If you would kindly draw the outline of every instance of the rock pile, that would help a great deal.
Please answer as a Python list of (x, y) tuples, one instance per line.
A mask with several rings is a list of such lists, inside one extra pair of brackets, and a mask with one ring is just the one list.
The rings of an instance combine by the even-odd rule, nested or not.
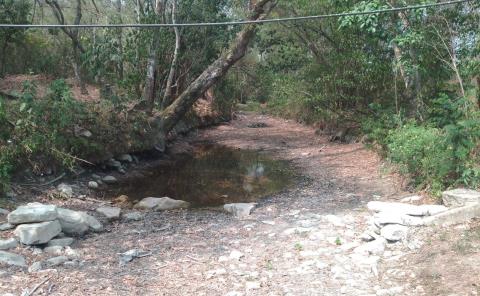
[[(480, 192), (464, 189), (457, 189), (443, 192), (442, 196), (444, 205), (414, 205), (406, 203), (372, 201), (367, 204), (368, 209), (375, 213), (372, 218), (369, 228), (361, 235), (362, 240), (369, 242), (367, 246), (363, 246), (363, 248), (375, 251), (382, 250), (387, 242), (391, 242), (405, 241), (408, 237), (410, 227), (436, 225), (449, 225), (467, 222), (471, 219), (476, 217), (480, 217)], [(418, 198), (408, 198), (401, 200), (406, 202), (419, 200)]]
[[(70, 260), (70, 257), (75, 257), (79, 254), (69, 247), (73, 242), (73, 238), (65, 237), (65, 234), (74, 235), (82, 235), (89, 231), (103, 231), (103, 225), (95, 218), (84, 212), (75, 211), (57, 207), (53, 205), (47, 205), (39, 203), (30, 203), (24, 206), (21, 206), (7, 215), (7, 219), (8, 223), (2, 224), (2, 229), (7, 230), (15, 228), (13, 233), (14, 237), (4, 240), (0, 240), (0, 250), (7, 250), (16, 248), (19, 244), (38, 247), (43, 247), (45, 252), (57, 255), (68, 255), (60, 259), (51, 258), (45, 262), (46, 266), (53, 266), (58, 261), (66, 262)], [(17, 266), (26, 267), (26, 261), (24, 257), (19, 255), (3, 251), (0, 251), (0, 263)]]

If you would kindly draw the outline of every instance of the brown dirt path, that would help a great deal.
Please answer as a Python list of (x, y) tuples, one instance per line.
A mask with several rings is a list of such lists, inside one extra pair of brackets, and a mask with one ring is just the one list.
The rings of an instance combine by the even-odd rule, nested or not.
[[(72, 247), (79, 252), (79, 266), (64, 266), (34, 274), (12, 269), (6, 270), (0, 277), (0, 292), (20, 294), (22, 288), (31, 287), (51, 276), (49, 281), (38, 289), (35, 295), (309, 295), (431, 295), (408, 279), (416, 277), (398, 266), (403, 276), (390, 276), (388, 267), (406, 255), (401, 246), (393, 247), (383, 256), (366, 256), (353, 252), (354, 248), (362, 244), (359, 238), (370, 216), (365, 209), (365, 203), (373, 199), (400, 198), (404, 193), (399, 190), (394, 177), (382, 173), (382, 163), (374, 153), (363, 148), (361, 144), (340, 144), (328, 142), (326, 138), (316, 135), (313, 129), (290, 121), (259, 115), (243, 113), (230, 123), (200, 131), (197, 136), (184, 139), (183, 143), (199, 141), (213, 141), (236, 148), (262, 150), (277, 158), (288, 160), (305, 177), (290, 189), (262, 200), (248, 219), (238, 220), (216, 209), (195, 209), (146, 214), (144, 221), (106, 223), (107, 232), (99, 234), (91, 234), (77, 241)], [(151, 255), (133, 261), (124, 266), (119, 266), (118, 254), (134, 248), (150, 251)], [(32, 250), (22, 250), (30, 262), (43, 258), (45, 254), (33, 255)], [(76, 204), (73, 200), (69, 206), (93, 210), (97, 204)], [(267, 128), (248, 128), (258, 122), (266, 123)], [(186, 144), (177, 144), (172, 149), (184, 149)]]

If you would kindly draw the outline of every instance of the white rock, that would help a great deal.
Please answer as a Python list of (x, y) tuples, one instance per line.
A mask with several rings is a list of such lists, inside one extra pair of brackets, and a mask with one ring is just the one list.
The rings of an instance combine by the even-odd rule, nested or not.
[(88, 188), (93, 189), (97, 189), (99, 188), (99, 184), (95, 181), (92, 181), (88, 182)]
[(424, 223), (423, 219), (419, 217), (387, 212), (379, 212), (381, 213), (376, 213), (374, 216), (374, 221), (375, 225), (377, 225), (381, 227), (388, 224), (398, 224), (408, 226), (420, 226), (424, 224)]
[(64, 251), (67, 256), (70, 257), (76, 258), (80, 257), (80, 252), (74, 249), (69, 246), (67, 246), (66, 248), (65, 246), (65, 251)]
[(63, 252), (63, 247), (61, 246), (48, 246), (44, 248), (44, 252), (55, 255), (61, 255)]
[(387, 225), (381, 229), (381, 236), (388, 240), (389, 241), (394, 242), (406, 239), (406, 238), (408, 234), (408, 227), (402, 225), (390, 224), (391, 225)]
[(33, 273), (37, 272), (43, 269), (43, 262), (41, 261), (36, 261), (38, 262), (34, 262), (28, 269), (28, 272)]
[(18, 241), (14, 238), (9, 238), (11, 239), (1, 240), (0, 241), (0, 250), (6, 250), (14, 248), (16, 248), (18, 244)]
[(9, 214), (7, 218), (8, 219), (8, 223), (16, 225), (17, 224), (30, 223), (51, 221), (56, 220), (57, 216), (56, 206), (52, 205), (45, 205), (38, 203), (30, 203), (25, 206), (21, 206)]
[(247, 281), (246, 284), (246, 288), (247, 292), (249, 290), (254, 290), (259, 289), (261, 288), (261, 284), (259, 282), (255, 282)]
[(109, 184), (115, 184), (119, 181), (113, 176), (108, 175), (108, 176), (103, 177), (102, 180), (104, 183)]
[(376, 292), (376, 295), (379, 296), (393, 296), (402, 295), (403, 289), (404, 291), (403, 287), (391, 287), (393, 288), (385, 289), (381, 289)]
[(375, 240), (364, 244), (354, 249), (354, 252), (359, 254), (376, 255), (381, 255), (384, 253), (387, 242), (384, 238), (380, 237)]
[(131, 213), (127, 213), (123, 214), (123, 218), (128, 221), (140, 221), (144, 219), (145, 215), (139, 212), (129, 212)]
[(62, 183), (57, 186), (57, 190), (63, 195), (68, 198), (70, 198), (74, 195), (72, 186), (69, 185), (64, 183)]
[(69, 237), (66, 237), (62, 238), (58, 238), (50, 240), (47, 244), (47, 247), (54, 246), (59, 246), (63, 247), (70, 246), (74, 241), (74, 239)]
[(121, 209), (116, 207), (112, 207), (106, 206), (104, 207), (100, 207), (96, 209), (96, 213), (97, 212), (103, 215), (108, 219), (111, 220), (119, 219), (120, 217)]
[(84, 212), (80, 212), (74, 211), (67, 209), (61, 208), (57, 208), (58, 215), (58, 219), (61, 225), (62, 231), (67, 234), (82, 235), (86, 233), (90, 229), (97, 231), (102, 231), (103, 227), (100, 222), (93, 217)]
[(474, 204), (480, 203), (480, 192), (474, 190), (464, 189), (456, 189), (452, 190), (446, 191), (442, 193), (442, 199), (444, 204), (448, 207), (459, 207)]
[(225, 204), (224, 206), (224, 210), (229, 213), (238, 218), (245, 218), (249, 216), (254, 208), (255, 208), (257, 204), (255, 203), (233, 203), (229, 204)]
[(62, 231), (60, 223), (56, 220), (52, 221), (30, 224), (24, 224), (17, 226), (14, 232), (17, 237), (22, 244), (29, 245), (43, 244), (46, 243), (56, 236)]
[(44, 263), (45, 267), (54, 267), (62, 264), (70, 260), (69, 259), (69, 258), (65, 256), (57, 256), (59, 257), (55, 257), (45, 260)]
[(159, 211), (177, 209), (186, 208), (190, 207), (190, 203), (180, 200), (175, 200), (168, 197), (157, 198), (153, 197), (148, 197), (143, 199), (133, 207), (137, 209), (142, 209)]
[(381, 212), (401, 214), (415, 216), (423, 216), (434, 215), (443, 211), (445, 211), (448, 209), (446, 207), (439, 205), (422, 205), (420, 206), (402, 203), (394, 202), (388, 202), (372, 201), (367, 204), (368, 209), (375, 212)]
[(237, 260), (237, 261), (241, 259), (243, 256), (244, 258), (244, 254), (236, 250), (234, 250), (230, 253), (229, 258), (233, 260)]
[(0, 251), (0, 263), (3, 263), (9, 265), (15, 266), (26, 267), (26, 262), (24, 257), (16, 254), (3, 251)]

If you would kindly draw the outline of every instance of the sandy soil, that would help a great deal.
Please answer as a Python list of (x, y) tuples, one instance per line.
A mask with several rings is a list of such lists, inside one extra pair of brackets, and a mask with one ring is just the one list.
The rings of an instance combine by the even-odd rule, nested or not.
[[(62, 267), (33, 274), (13, 268), (4, 268), (0, 275), (0, 292), (19, 294), (25, 289), (44, 282), (34, 295), (293, 295), (478, 295), (478, 264), (463, 264), (469, 257), (478, 259), (477, 237), (471, 238), (466, 253), (447, 258), (439, 253), (434, 259), (428, 259), (432, 252), (440, 252), (433, 247), (444, 237), (431, 235), (438, 230), (421, 229), (415, 234), (422, 243), (419, 248), (410, 248), (404, 244), (389, 245), (383, 256), (364, 256), (356, 254), (353, 249), (362, 244), (359, 236), (365, 228), (370, 215), (365, 208), (366, 201), (375, 200), (396, 200), (408, 194), (399, 189), (397, 178), (386, 173), (379, 158), (360, 144), (340, 144), (328, 142), (325, 137), (316, 136), (314, 129), (290, 121), (252, 114), (240, 114), (231, 123), (200, 131), (198, 135), (182, 139), (170, 149), (188, 149), (188, 142), (211, 141), (237, 148), (262, 150), (276, 158), (288, 160), (303, 177), (291, 188), (261, 201), (248, 219), (238, 220), (217, 209), (197, 209), (152, 213), (147, 213), (143, 222), (105, 222), (107, 231), (100, 234), (91, 234), (77, 240), (72, 247), (79, 252), (80, 266)], [(448, 262), (451, 270), (457, 263), (470, 277), (455, 281), (455, 288), (442, 281), (452, 275), (452, 271), (441, 270), (445, 275), (426, 276), (425, 270), (436, 262)], [(134, 248), (145, 250), (150, 254), (120, 267), (118, 254)], [(94, 210), (99, 204), (77, 200), (65, 202), (72, 208)], [(17, 248), (15, 252), (24, 254), (30, 262), (47, 257), (44, 253), (35, 256), (31, 250)], [(457, 232), (473, 234), (476, 226), (472, 224), (450, 230), (449, 235), (455, 236)], [(249, 128), (248, 126), (259, 122), (267, 124), (266, 128)]]

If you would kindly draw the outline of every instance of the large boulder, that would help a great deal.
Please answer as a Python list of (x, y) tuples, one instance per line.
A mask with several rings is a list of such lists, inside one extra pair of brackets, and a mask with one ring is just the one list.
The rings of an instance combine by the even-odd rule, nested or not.
[(62, 231), (67, 234), (78, 235), (82, 235), (91, 229), (91, 230), (96, 231), (100, 231), (104, 228), (101, 223), (93, 217), (84, 212), (80, 212), (62, 208), (57, 208), (58, 215), (58, 219), (60, 223)]
[(448, 208), (444, 206), (440, 205), (416, 205), (394, 202), (390, 202), (372, 201), (367, 204), (368, 209), (375, 212), (381, 212), (394, 213), (415, 216), (428, 216), (435, 215), (441, 212), (448, 210)]
[(168, 197), (157, 198), (153, 197), (148, 197), (143, 199), (135, 205), (135, 209), (141, 209), (159, 211), (177, 209), (186, 208), (190, 208), (190, 203), (185, 201), (172, 199)]
[(40, 203), (30, 203), (25, 206), (21, 206), (12, 212), (8, 214), (8, 223), (15, 225), (19, 224), (52, 221), (57, 218), (57, 210), (56, 206), (52, 205), (44, 205)]
[(59, 222), (56, 219), (55, 221), (41, 222), (43, 223), (25, 224), (19, 225), (14, 232), (17, 237), (22, 244), (29, 245), (33, 245), (42, 244), (46, 243), (59, 234), (62, 230)]
[(460, 207), (468, 205), (476, 204), (480, 203), (480, 192), (474, 190), (466, 189), (455, 189), (453, 190), (446, 191), (442, 193), (442, 199), (444, 204), (448, 207)]
[(434, 216), (424, 218), (425, 225), (430, 225), (445, 226), (463, 223), (470, 221), (471, 219), (480, 217), (480, 204), (473, 204), (467, 205), (462, 207), (454, 208), (447, 211)]
[(224, 210), (229, 213), (238, 218), (244, 218), (248, 217), (251, 213), (251, 211), (255, 208), (257, 204), (255, 203), (233, 203), (231, 204), (225, 204), (224, 206)]
[(24, 257), (19, 255), (3, 251), (0, 251), (0, 263), (3, 263), (9, 265), (24, 267), (26, 267), (26, 262)]

